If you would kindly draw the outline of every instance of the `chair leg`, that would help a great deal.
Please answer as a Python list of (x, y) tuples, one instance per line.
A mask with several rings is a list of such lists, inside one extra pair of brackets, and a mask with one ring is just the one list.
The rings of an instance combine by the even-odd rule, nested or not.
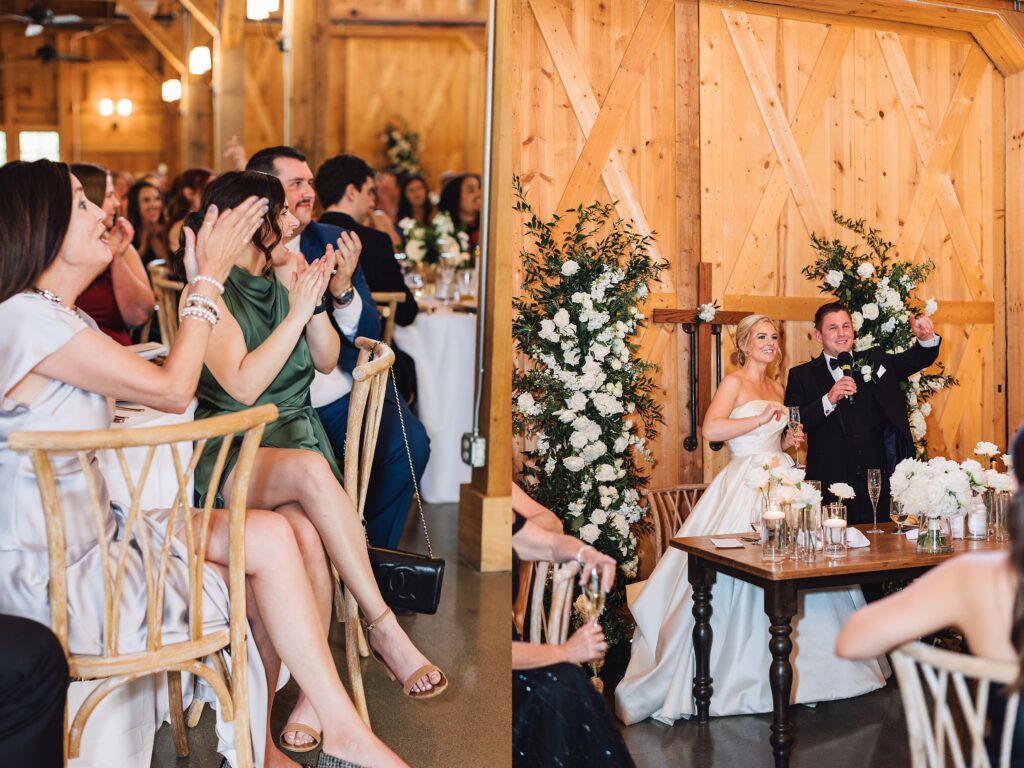
[(186, 722), (189, 728), (195, 728), (200, 721), (205, 704), (204, 700), (194, 698), (188, 710)]
[(352, 692), (353, 700), (360, 715), (369, 728), (371, 726), (362, 676), (359, 653), (359, 632), (361, 628), (358, 621), (358, 607), (354, 598), (350, 592), (346, 592), (345, 599), (345, 644), (346, 660)]
[(178, 670), (167, 671), (167, 684), (169, 709), (175, 750), (178, 757), (187, 757), (189, 753), (189, 748), (185, 725), (185, 721), (182, 703), (182, 689), (181, 674)]

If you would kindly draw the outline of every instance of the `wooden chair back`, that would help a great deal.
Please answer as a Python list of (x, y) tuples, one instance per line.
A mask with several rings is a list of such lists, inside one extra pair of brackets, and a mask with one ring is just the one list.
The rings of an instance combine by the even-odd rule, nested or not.
[(161, 343), (169, 347), (173, 343), (179, 324), (178, 308), (181, 294), (184, 289), (184, 283), (170, 278), (166, 263), (162, 260), (154, 260), (147, 265), (156, 300), (156, 315), (160, 332)]
[(392, 340), (398, 303), (399, 304), (406, 300), (406, 294), (402, 292), (372, 292), (371, 294), (383, 322), (382, 333), (383, 344), (390, 345)]
[(645, 494), (654, 528), (656, 561), (660, 559), (668, 547), (671, 539), (689, 516), (697, 502), (707, 488), (707, 484), (685, 484), (665, 488), (649, 490)]
[[(520, 562), (520, 592), (513, 618), (521, 637), (528, 637), (530, 643), (560, 644), (566, 641), (571, 624), (572, 600), (579, 566), (574, 562), (559, 565), (545, 561)], [(529, 623), (525, 623), (526, 616), (524, 595), (528, 601)]]
[[(246, 622), (244, 544), (246, 496), (251, 469), (265, 424), (277, 419), (277, 407), (267, 406), (199, 421), (159, 427), (68, 432), (18, 432), (10, 434), (9, 445), (14, 451), (29, 451), (44, 509), (48, 545), (51, 627), (65, 650), (72, 679), (105, 679), (85, 699), (65, 734), (65, 759), (78, 757), (84, 725), (103, 699), (117, 687), (145, 675), (167, 673), (174, 742), (180, 757), (189, 754), (181, 702), (181, 672), (188, 672), (206, 681), (217, 695), (225, 720), (234, 721), (239, 764), (252, 766), (246, 679)], [(85, 473), (92, 509), (66, 510), (70, 514), (90, 516), (96, 527), (103, 577), (103, 650), (99, 656), (73, 653), (68, 647), (67, 563), (64, 515), (56, 478), (76, 465)], [(228, 447), (239, 432), (243, 436), (235, 470), (239, 492), (234, 493), (228, 513), (230, 522), (229, 589), (230, 613), (228, 629), (204, 632), (203, 611), (203, 571), (214, 495), (210, 494), (203, 509), (192, 509), (191, 476), (208, 439), (225, 436), (214, 467), (211, 483), (217, 487), (223, 472)], [(137, 550), (125, 545), (111, 552), (107, 530), (111, 513), (95, 473), (95, 451), (112, 450), (130, 495), (122, 539), (134, 537), (141, 549), (145, 580), (147, 647), (122, 652), (119, 631), (127, 558)], [(189, 634), (186, 640), (164, 643), (162, 619), (174, 531), (182, 526), (187, 557)], [(178, 481), (163, 540), (154, 540), (139, 504), (157, 454), (165, 445)], [(216, 669), (203, 665), (202, 659), (229, 647), (234, 669), (243, 673), (228, 676), (219, 656), (214, 656)], [(129, 449), (145, 450), (136, 478), (124, 452)], [(186, 442), (192, 456), (183, 462), (180, 446)]]
[[(352, 373), (353, 383), (350, 395), (343, 469), (344, 487), (362, 520), (363, 516), (388, 380), (395, 358), (393, 350), (386, 344), (362, 337), (354, 340), (359, 352), (356, 365)], [(369, 726), (370, 722), (359, 658), (369, 656), (365, 638), (358, 621), (358, 606), (350, 590), (346, 590), (344, 597), (344, 614), (346, 646), (346, 660), (354, 701), (361, 716)], [(336, 594), (337, 613), (341, 614), (341, 602)]]
[[(963, 768), (993, 768), (984, 744), (991, 684), (1005, 685), (1017, 679), (1018, 664), (990, 660), (936, 648), (920, 642), (910, 642), (894, 651), (891, 656), (898, 679), (907, 722), (912, 768), (943, 768), (950, 764)], [(1007, 697), (998, 761), (999, 768), (1008, 768), (1020, 695), (1015, 693)], [(960, 716), (956, 718), (950, 705), (955, 693)], [(962, 737), (969, 743), (961, 744)]]

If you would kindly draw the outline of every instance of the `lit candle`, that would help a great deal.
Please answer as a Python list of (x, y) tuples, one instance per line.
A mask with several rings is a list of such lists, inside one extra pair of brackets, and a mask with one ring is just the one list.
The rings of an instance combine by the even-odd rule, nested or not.
[(847, 521), (839, 518), (830, 518), (823, 521), (823, 526), (830, 528), (842, 528), (847, 526)]
[(763, 513), (762, 518), (767, 521), (780, 521), (785, 519), (785, 513), (781, 511), (775, 510), (771, 510)]

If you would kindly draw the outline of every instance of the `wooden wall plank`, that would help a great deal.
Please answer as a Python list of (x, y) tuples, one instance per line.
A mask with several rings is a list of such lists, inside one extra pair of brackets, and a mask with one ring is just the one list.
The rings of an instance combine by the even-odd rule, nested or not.
[(1001, 293), (1005, 295), (1006, 317), (1006, 370), (1013, 373), (1005, 378), (1008, 438), (1024, 423), (1024, 377), (1019, 375), (1024, 369), (1024, 73), (1005, 78), (1005, 103), (1006, 179), (1005, 190), (1006, 210), (1005, 221), (1006, 243), (1005, 276)]

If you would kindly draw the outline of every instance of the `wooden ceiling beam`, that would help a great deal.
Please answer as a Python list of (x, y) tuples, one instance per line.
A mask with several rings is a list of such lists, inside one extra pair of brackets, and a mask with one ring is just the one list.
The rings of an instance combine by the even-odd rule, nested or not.
[(215, 5), (207, 0), (179, 0), (180, 4), (189, 12), (204, 29), (208, 33), (215, 39), (220, 33), (217, 23), (217, 15)]
[(144, 42), (140, 45), (140, 41), (130, 36), (122, 29), (108, 28), (103, 34), (113, 47), (126, 58), (134, 63), (139, 67), (152, 79), (158, 84), (162, 84), (164, 78), (159, 66), (148, 54), (152, 52), (148, 49), (143, 50)]
[(177, 52), (178, 48), (163, 27), (150, 16), (145, 11), (136, 0), (120, 0), (121, 7), (137, 29), (161, 54), (174, 69), (183, 77), (187, 75), (187, 68), (183, 59)]

